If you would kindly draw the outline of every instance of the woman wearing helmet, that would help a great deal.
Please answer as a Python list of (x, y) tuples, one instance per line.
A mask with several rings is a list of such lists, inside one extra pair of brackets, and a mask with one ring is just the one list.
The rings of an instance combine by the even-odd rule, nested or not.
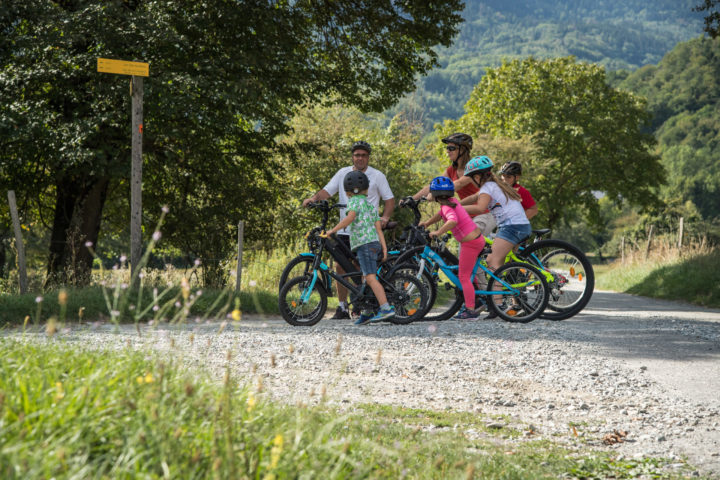
[(458, 277), (462, 286), (465, 305), (454, 318), (461, 320), (476, 320), (478, 315), (475, 309), (475, 289), (471, 279), (472, 272), (477, 259), (485, 245), (485, 239), (479, 227), (477, 227), (467, 212), (454, 197), (455, 190), (453, 181), (448, 177), (435, 177), (430, 184), (429, 189), (432, 198), (441, 205), (440, 211), (424, 222), (420, 222), (420, 226), (426, 227), (435, 224), (441, 219), (446, 222), (438, 229), (429, 233), (430, 237), (436, 237), (450, 231), (461, 245), (459, 256), (459, 264)]
[[(479, 189), (478, 193), (466, 198), (461, 202), (469, 212), (476, 211), (483, 211), (489, 208), (497, 223), (498, 230), (492, 246), (492, 251), (487, 258), (488, 266), (493, 270), (499, 268), (504, 262), (507, 255), (514, 246), (531, 234), (531, 227), (520, 202), (521, 197), (513, 188), (497, 178), (492, 171), (493, 162), (488, 156), (478, 156), (470, 160), (465, 168), (465, 174), (476, 184)], [(491, 312), (486, 318), (492, 318), (496, 315)], [(509, 306), (501, 305), (500, 308), (507, 310)], [(500, 301), (501, 297), (496, 295), (496, 301)]]
[[(470, 135), (463, 133), (454, 133), (440, 140), (446, 144), (445, 150), (451, 163), (444, 172), (443, 176), (450, 178), (453, 182), (455, 191), (461, 200), (478, 192), (478, 188), (468, 177), (464, 176), (464, 169), (470, 159), (470, 155), (473, 145), (473, 141)], [(488, 212), (480, 212), (470, 215), (475, 223), (481, 230), (484, 235), (490, 235), (495, 228), (495, 221), (493, 216)], [(428, 195), (430, 188), (427, 186), (413, 195), (413, 199), (417, 200)]]

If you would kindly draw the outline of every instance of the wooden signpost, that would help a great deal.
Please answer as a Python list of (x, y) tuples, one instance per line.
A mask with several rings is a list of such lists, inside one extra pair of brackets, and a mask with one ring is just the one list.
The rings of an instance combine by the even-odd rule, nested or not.
[(103, 58), (97, 58), (97, 72), (118, 74), (131, 76), (130, 90), (132, 99), (131, 116), (132, 134), (131, 163), (131, 243), (130, 254), (131, 272), (134, 273), (142, 256), (141, 220), (142, 216), (142, 149), (143, 119), (143, 77), (149, 76), (149, 64), (142, 62), (122, 61)]

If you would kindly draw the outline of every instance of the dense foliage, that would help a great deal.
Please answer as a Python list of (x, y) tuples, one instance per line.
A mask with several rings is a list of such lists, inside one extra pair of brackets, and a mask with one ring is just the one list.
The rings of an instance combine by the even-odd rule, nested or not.
[[(558, 225), (562, 219), (577, 212), (593, 222), (598, 222), (600, 214), (596, 193), (603, 192), (610, 199), (623, 199), (641, 205), (651, 205), (654, 199), (653, 188), (663, 181), (663, 171), (657, 157), (648, 152), (655, 140), (642, 130), (649, 118), (642, 101), (632, 94), (612, 88), (607, 84), (604, 69), (597, 65), (579, 62), (572, 57), (543, 61), (532, 58), (505, 63), (500, 67), (488, 70), (465, 106), (466, 114), (457, 121), (447, 121), (442, 129), (443, 135), (455, 131), (463, 131), (474, 136), (480, 134), (517, 139), (529, 137), (536, 150), (533, 156), (524, 160), (527, 184), (540, 204), (540, 222), (551, 228)], [(495, 158), (499, 165), (507, 158)]]
[(537, 0), (500, 1), (496, 0), (468, 0), (463, 15), (465, 21), (453, 45), (438, 51), (441, 66), (419, 81), (417, 91), (403, 100), (398, 109), (413, 109), (422, 113), (427, 128), (447, 118), (457, 118), (463, 114), (462, 107), (487, 68), (500, 66), (503, 59), (521, 59), (532, 55), (537, 58), (552, 58), (573, 55), (582, 60), (603, 65), (609, 70), (626, 69), (633, 70), (644, 65), (656, 63), (679, 42), (695, 37), (702, 32), (702, 15), (691, 10), (698, 0), (663, 0), (650, 3), (642, 0), (571, 1)]
[(0, 13), (0, 182), (18, 192), (26, 216), (42, 217), (52, 231), (48, 274), (61, 282), (86, 282), (91, 259), (84, 242), (98, 243), (106, 205), (126, 202), (129, 171), (129, 103), (127, 78), (96, 73), (96, 58), (103, 57), (150, 62), (150, 76), (146, 84), (144, 99), (145, 188), (153, 193), (146, 196), (144, 212), (159, 212), (161, 204), (179, 203), (183, 209), (173, 209), (168, 219), (169, 239), (185, 239), (188, 229), (205, 229), (201, 241), (183, 247), (207, 254), (218, 226), (224, 231), (243, 214), (249, 222), (248, 238), (262, 238), (273, 223), (265, 215), (269, 199), (279, 198), (272, 188), (274, 139), (288, 130), (287, 120), (304, 102), (341, 103), (375, 111), (386, 109), (413, 86), (415, 80), (436, 63), (435, 45), (448, 46), (457, 28), (462, 3), (458, 0), (425, 3), (378, 0), (323, 2), (227, 2), (216, 0), (179, 4), (171, 0), (93, 1), (6, 0)]
[(648, 66), (630, 74), (619, 83), (620, 87), (635, 92), (647, 98), (649, 110), (653, 113), (653, 126), (663, 164), (668, 172), (668, 186), (662, 192), (666, 207), (657, 213), (658, 220), (676, 221), (681, 215), (687, 220), (701, 220), (707, 223), (720, 220), (720, 165), (717, 160), (720, 153), (720, 39), (699, 38), (678, 45), (655, 66)]

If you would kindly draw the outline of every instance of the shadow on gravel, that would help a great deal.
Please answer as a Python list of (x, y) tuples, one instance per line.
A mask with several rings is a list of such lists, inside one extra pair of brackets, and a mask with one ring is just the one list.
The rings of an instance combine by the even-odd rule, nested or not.
[[(720, 310), (703, 308), (693, 305), (609, 292), (595, 292), (588, 307), (578, 315), (566, 321), (555, 322), (539, 319), (527, 324), (512, 324), (496, 320), (469, 322), (448, 321), (442, 322), (417, 322), (407, 326), (381, 325), (354, 326), (350, 322), (324, 319), (314, 328), (287, 327), (297, 335), (317, 335), (318, 329), (335, 332), (339, 335), (358, 336), (390, 341), (406, 338), (416, 338), (473, 341), (491, 340), (496, 341), (522, 342), (537, 339), (588, 345), (600, 352), (620, 358), (653, 359), (681, 361), (717, 359), (720, 366), (720, 318)], [(275, 323), (272, 328), (283, 327)]]

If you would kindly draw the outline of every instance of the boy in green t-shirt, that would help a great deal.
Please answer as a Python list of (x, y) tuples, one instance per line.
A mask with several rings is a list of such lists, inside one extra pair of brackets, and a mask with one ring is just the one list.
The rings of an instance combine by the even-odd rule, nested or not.
[(387, 248), (381, 226), (380, 218), (374, 206), (368, 202), (366, 197), (369, 186), (368, 177), (361, 171), (353, 171), (348, 173), (344, 178), (343, 185), (349, 199), (346, 211), (346, 217), (326, 233), (330, 235), (350, 225), (350, 239), (351, 249), (356, 252), (364, 279), (375, 295), (380, 305), (380, 311), (373, 317), (372, 312), (363, 311), (355, 324), (360, 325), (370, 322), (378, 322), (392, 318), (395, 314), (394, 308), (388, 304), (384, 289), (376, 277), (378, 255), (382, 252), (383, 256), (383, 261), (387, 259)]

